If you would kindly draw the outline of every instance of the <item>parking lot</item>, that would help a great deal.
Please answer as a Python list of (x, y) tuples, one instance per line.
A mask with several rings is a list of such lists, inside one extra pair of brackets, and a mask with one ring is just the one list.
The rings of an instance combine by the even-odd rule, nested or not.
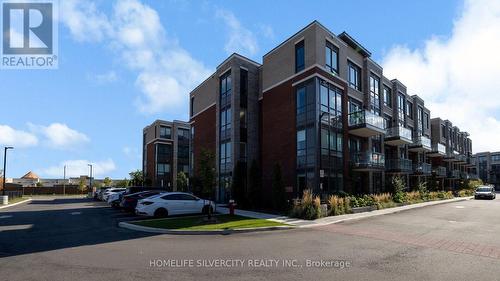
[[(324, 279), (347, 280), (452, 280), (495, 280), (500, 272), (500, 245), (498, 217), (500, 210), (500, 198), (495, 200), (472, 200), (429, 207), (352, 222), (315, 228), (243, 234), (219, 235), (158, 235), (133, 231), (117, 227), (118, 221), (135, 220), (135, 216), (110, 208), (104, 203), (82, 198), (47, 198), (0, 210), (0, 273), (3, 280), (265, 280), (271, 278), (282, 280)], [(322, 262), (348, 262), (349, 266), (345, 267), (322, 266)], [(220, 267), (222, 261), (233, 262), (233, 267)], [(190, 262), (199, 263), (203, 266), (189, 266)], [(452, 247), (460, 242), (463, 248)], [(236, 260), (242, 260), (243, 266), (239, 265)]]

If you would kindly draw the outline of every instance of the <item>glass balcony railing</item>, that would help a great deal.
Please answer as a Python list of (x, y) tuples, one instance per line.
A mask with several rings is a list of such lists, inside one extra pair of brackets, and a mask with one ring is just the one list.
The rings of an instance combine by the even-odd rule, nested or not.
[(386, 164), (385, 166), (387, 170), (398, 171), (406, 171), (408, 172), (412, 170), (412, 160), (408, 159), (388, 159), (386, 160)]
[(362, 111), (353, 112), (348, 115), (348, 125), (349, 127), (353, 127), (365, 125), (370, 125), (379, 129), (385, 130), (385, 123), (384, 118), (373, 113), (367, 110), (360, 110)]
[(421, 146), (430, 150), (431, 148), (431, 139), (426, 136), (421, 135), (419, 136), (414, 137), (413, 141), (413, 145), (411, 146)]
[(418, 162), (420, 163), (415, 163), (413, 166), (413, 170), (415, 173), (422, 174), (430, 174), (432, 169), (431, 168), (431, 164), (423, 162)]
[(359, 152), (352, 155), (352, 162), (355, 168), (356, 167), (367, 167), (380, 168), (384, 168), (385, 164), (385, 157), (384, 155), (380, 153), (370, 152)]
[(466, 163), (467, 160), (465, 155), (460, 154), (456, 156), (457, 161), (460, 162)]
[(457, 170), (449, 170), (447, 174), (447, 177), (450, 178), (459, 178), (460, 174), (461, 173)]
[(437, 175), (435, 176), (441, 177), (445, 177), (447, 174), (446, 168), (444, 167), (437, 167), (432, 171)]
[(435, 143), (437, 144), (432, 145), (432, 151), (434, 152), (438, 152), (440, 154), (445, 155), (446, 153), (446, 149), (445, 145), (444, 145), (440, 143)]
[(468, 176), (469, 179), (475, 180), (479, 178), (477, 174), (473, 173), (469, 173)]
[(397, 126), (395, 127), (387, 128), (385, 137), (386, 139), (391, 138), (397, 137), (404, 138), (411, 141), (412, 139), (412, 133), (410, 129), (401, 126)]

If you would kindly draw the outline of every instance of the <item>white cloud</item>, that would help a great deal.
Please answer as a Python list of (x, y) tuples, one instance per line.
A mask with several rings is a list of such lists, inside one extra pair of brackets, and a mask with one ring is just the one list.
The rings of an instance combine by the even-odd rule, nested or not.
[(34, 134), (20, 130), (17, 130), (7, 125), (0, 125), (0, 145), (11, 145), (15, 147), (25, 147), (36, 146), (38, 143), (38, 138)]
[(222, 9), (217, 9), (216, 13), (216, 17), (222, 19), (225, 23), (229, 31), (228, 40), (225, 45), (224, 50), (229, 54), (235, 52), (239, 53), (243, 55), (247, 55), (251, 56), (256, 54), (259, 48), (258, 47), (257, 39), (253, 33), (242, 25), (232, 12)]
[(90, 140), (85, 134), (70, 128), (65, 124), (59, 123), (53, 123), (47, 126), (37, 125), (31, 123), (27, 123), (32, 132), (38, 133), (44, 136), (48, 145), (54, 148), (63, 149), (70, 149), (82, 144), (89, 142)]
[(82, 35), (95, 36), (96, 40), (105, 42), (130, 70), (138, 72), (135, 84), (142, 93), (136, 100), (136, 105), (141, 112), (148, 113), (155, 113), (167, 111), (171, 114), (179, 116), (185, 116), (188, 106), (188, 92), (213, 72), (183, 49), (175, 39), (168, 37), (160, 21), (158, 13), (150, 7), (135, 0), (116, 1), (111, 15), (107, 16), (97, 10), (93, 2), (75, 0), (73, 1), (63, 1), (72, 3), (61, 6), (61, 14), (66, 14), (62, 19), (63, 23), (67, 25), (75, 39), (79, 41), (93, 41), (82, 39)]
[(102, 177), (109, 176), (109, 172), (110, 173), (116, 170), (116, 165), (112, 159), (108, 159), (96, 162), (91, 162), (87, 160), (67, 160), (62, 162), (56, 165), (46, 168), (41, 169), (36, 172), (41, 175), (47, 177), (61, 178), (63, 175), (64, 166), (66, 166), (66, 177), (77, 177), (83, 175), (89, 175), (90, 168), (88, 164), (92, 164), (93, 174), (94, 177)]
[(499, 94), (500, 88), (500, 57), (496, 54), (500, 45), (500, 2), (493, 0), (466, 0), (464, 5), (462, 14), (455, 20), (451, 36), (446, 39), (434, 36), (426, 41), (424, 47), (419, 49), (410, 49), (405, 46), (396, 46), (389, 51), (383, 60), (383, 66), (387, 76), (400, 79), (408, 87), (409, 91), (423, 97), (431, 111), (432, 116), (448, 119), (455, 125), (471, 134), (474, 152), (489, 150), (500, 150), (500, 122), (499, 118), (500, 102)]
[(125, 146), (123, 149), (123, 153), (129, 158), (134, 159), (141, 159), (142, 157), (142, 155), (138, 148)]
[(266, 38), (271, 40), (275, 39), (275, 34), (273, 28), (269, 25), (263, 24), (259, 24), (258, 26), (262, 35)]

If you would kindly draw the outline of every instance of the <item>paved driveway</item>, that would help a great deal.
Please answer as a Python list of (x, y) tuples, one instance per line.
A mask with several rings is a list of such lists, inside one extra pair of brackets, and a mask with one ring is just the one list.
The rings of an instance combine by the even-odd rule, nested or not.
[(134, 219), (129, 216), (99, 203), (84, 199), (66, 199), (42, 200), (5, 209), (0, 211), (0, 280), (496, 280), (500, 274), (499, 245), (500, 200), (488, 201), (466, 201), (423, 208), (352, 222), (309, 229), (256, 233), (207, 236), (179, 236), (146, 234), (118, 228), (118, 221)]

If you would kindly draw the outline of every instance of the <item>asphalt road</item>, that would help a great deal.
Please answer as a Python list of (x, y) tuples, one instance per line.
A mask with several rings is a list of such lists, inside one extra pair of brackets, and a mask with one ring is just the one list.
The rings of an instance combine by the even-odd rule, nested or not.
[(84, 199), (67, 198), (39, 200), (6, 209), (0, 210), (0, 280), (498, 280), (500, 273), (500, 198), (493, 201), (466, 201), (423, 208), (362, 220), (310, 229), (288, 230), (270, 232), (208, 236), (204, 235), (182, 236), (149, 234), (118, 228), (117, 222), (134, 218), (112, 209), (103, 204)]

